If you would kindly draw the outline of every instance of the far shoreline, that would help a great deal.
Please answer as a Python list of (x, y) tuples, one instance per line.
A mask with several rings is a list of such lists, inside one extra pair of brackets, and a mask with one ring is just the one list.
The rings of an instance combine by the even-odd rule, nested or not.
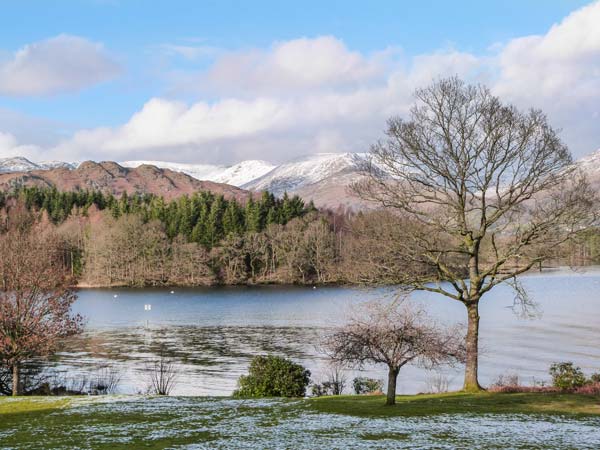
[[(79, 282), (71, 287), (76, 290), (107, 289), (150, 289), (187, 288), (191, 289), (200, 288), (228, 288), (235, 287), (244, 288), (267, 287), (306, 288), (340, 287), (357, 288), (389, 288), (397, 286), (399, 284), (376, 284), (358, 283), (334, 281), (330, 282), (298, 283), (279, 283), (271, 281), (267, 282), (253, 282), (230, 284), (224, 283), (202, 284), (131, 284), (123, 283), (101, 284), (96, 284)], [(591, 264), (587, 265), (571, 266), (566, 265), (550, 266), (532, 269), (519, 277), (527, 277), (555, 272), (568, 271), (574, 274), (580, 274), (590, 269), (600, 269), (600, 265), (596, 264)]]

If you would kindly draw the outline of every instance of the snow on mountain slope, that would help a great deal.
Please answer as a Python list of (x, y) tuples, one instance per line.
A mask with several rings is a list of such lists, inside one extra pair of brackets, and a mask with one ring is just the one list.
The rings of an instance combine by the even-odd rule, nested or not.
[(226, 168), (218, 175), (212, 181), (234, 185), (239, 187), (261, 177), (267, 173), (273, 170), (276, 166), (268, 162), (260, 160), (247, 160)]
[(44, 170), (62, 167), (72, 169), (76, 167), (75, 164), (59, 161), (46, 161), (35, 163), (23, 157), (10, 157), (8, 158), (0, 158), (0, 173), (23, 172), (27, 172), (35, 170)]
[(280, 195), (287, 191), (291, 193), (301, 188), (324, 180), (328, 180), (334, 176), (356, 171), (353, 153), (321, 153), (278, 166), (261, 177), (243, 185), (243, 189), (256, 190), (268, 190), (272, 192), (276, 195)]
[(0, 172), (16, 172), (36, 170), (40, 167), (38, 165), (22, 157), (14, 157), (10, 158), (0, 158)]
[(40, 170), (46, 170), (58, 168), (74, 169), (78, 167), (78, 163), (72, 163), (60, 161), (53, 160), (51, 161), (42, 161), (37, 163), (38, 167), (39, 165)]
[(129, 161), (118, 163), (125, 167), (134, 168), (144, 164), (153, 165), (160, 168), (164, 168), (184, 173), (200, 180), (211, 181), (233, 185), (238, 187), (260, 177), (266, 173), (272, 170), (275, 166), (265, 161), (255, 160), (247, 160), (229, 167), (217, 165), (174, 163), (159, 161)]
[(200, 180), (209, 180), (220, 173), (226, 168), (222, 166), (206, 164), (197, 164), (175, 163), (160, 161), (134, 160), (136, 161), (129, 161), (119, 162), (120, 166), (131, 168), (136, 168), (142, 165), (150, 165), (165, 169), (169, 169), (178, 172), (182, 172)]
[[(228, 167), (223, 165), (175, 163), (160, 161), (130, 161), (119, 163), (123, 166), (133, 168), (146, 164), (183, 173), (197, 179), (227, 184), (255, 191), (268, 190), (279, 196), (286, 192), (299, 195), (306, 201), (313, 200), (317, 206), (334, 208), (338, 205), (360, 208), (367, 207), (349, 191), (348, 186), (353, 182), (359, 180), (361, 176), (356, 167), (354, 153), (324, 153), (309, 156), (276, 166), (266, 161), (252, 160), (244, 161)], [(24, 172), (55, 167), (76, 168), (76, 164), (56, 162), (35, 163), (21, 157), (0, 158), (0, 172)], [(600, 186), (600, 149), (575, 162), (587, 175), (594, 186)]]
[(581, 169), (589, 175), (596, 175), (600, 176), (600, 148), (594, 152), (578, 160), (576, 163)]

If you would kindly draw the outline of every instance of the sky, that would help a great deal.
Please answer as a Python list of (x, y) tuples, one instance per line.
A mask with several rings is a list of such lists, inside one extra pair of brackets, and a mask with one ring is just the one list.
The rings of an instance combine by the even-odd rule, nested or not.
[(470, 83), (484, 83), (504, 101), (522, 108), (542, 108), (576, 158), (600, 149), (600, 1), (554, 0), (448, 1), (227, 1), (57, 0), (51, 1), (1, 1), (0, 28), (0, 157), (24, 156), (34, 160), (157, 160), (178, 162), (231, 164), (253, 158), (279, 163), (314, 153), (366, 151), (382, 135), (389, 116), (406, 116), (416, 90), (442, 77), (458, 76)]

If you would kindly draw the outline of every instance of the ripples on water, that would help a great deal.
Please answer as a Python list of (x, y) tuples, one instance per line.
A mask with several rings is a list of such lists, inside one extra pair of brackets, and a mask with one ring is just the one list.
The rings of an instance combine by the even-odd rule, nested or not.
[[(237, 378), (245, 372), (252, 355), (274, 353), (288, 356), (302, 363), (312, 371), (316, 379), (323, 378), (328, 370), (326, 361), (316, 348), (321, 335), (344, 321), (352, 304), (383, 295), (380, 290), (359, 290), (348, 288), (269, 287), (176, 289), (174, 295), (167, 289), (82, 290), (74, 309), (88, 318), (86, 335), (70, 341), (67, 349), (53, 361), (52, 366), (69, 374), (84, 373), (106, 364), (117, 366), (124, 373), (120, 392), (133, 393), (144, 389), (143, 373), (148, 361), (156, 358), (162, 345), (178, 363), (180, 376), (175, 394), (204, 395), (229, 395), (235, 387)], [(514, 296), (508, 287), (499, 287), (483, 298), (481, 306), (481, 376), (484, 383), (491, 383), (499, 374), (518, 373), (524, 382), (546, 379), (549, 365), (555, 361), (572, 360), (588, 372), (600, 370), (600, 269), (593, 268), (585, 272), (555, 271), (523, 277), (524, 284), (539, 306), (540, 316), (533, 320), (518, 318), (511, 308)], [(465, 322), (465, 307), (454, 301), (427, 293), (416, 293), (414, 299), (425, 303), (432, 313), (447, 323)], [(408, 367), (400, 373), (398, 391), (406, 393), (425, 391), (432, 374), (414, 367)], [(459, 369), (444, 371), (452, 389), (461, 386), (461, 373)], [(369, 367), (365, 374), (385, 379), (385, 368)], [(150, 312), (144, 309), (145, 304), (152, 304)], [(348, 372), (348, 378), (355, 376), (358, 372)]]

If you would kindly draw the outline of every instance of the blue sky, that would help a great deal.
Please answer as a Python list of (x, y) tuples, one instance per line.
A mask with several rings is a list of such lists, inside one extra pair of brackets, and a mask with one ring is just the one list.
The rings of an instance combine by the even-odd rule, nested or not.
[(234, 162), (241, 159), (262, 158), (277, 161), (319, 151), (361, 151), (380, 135), (387, 115), (406, 112), (413, 89), (437, 77), (458, 74), (469, 81), (486, 82), (499, 96), (522, 107), (542, 107), (578, 157), (600, 147), (600, 132), (596, 131), (600, 98), (600, 35), (593, 25), (600, 23), (600, 4), (574, 0), (367, 2), (335, 1), (294, 2), (174, 1), (165, 2), (93, 0), (42, 2), (38, 1), (3, 2), (0, 18), (0, 157), (20, 153), (36, 159), (158, 159), (191, 162)]

